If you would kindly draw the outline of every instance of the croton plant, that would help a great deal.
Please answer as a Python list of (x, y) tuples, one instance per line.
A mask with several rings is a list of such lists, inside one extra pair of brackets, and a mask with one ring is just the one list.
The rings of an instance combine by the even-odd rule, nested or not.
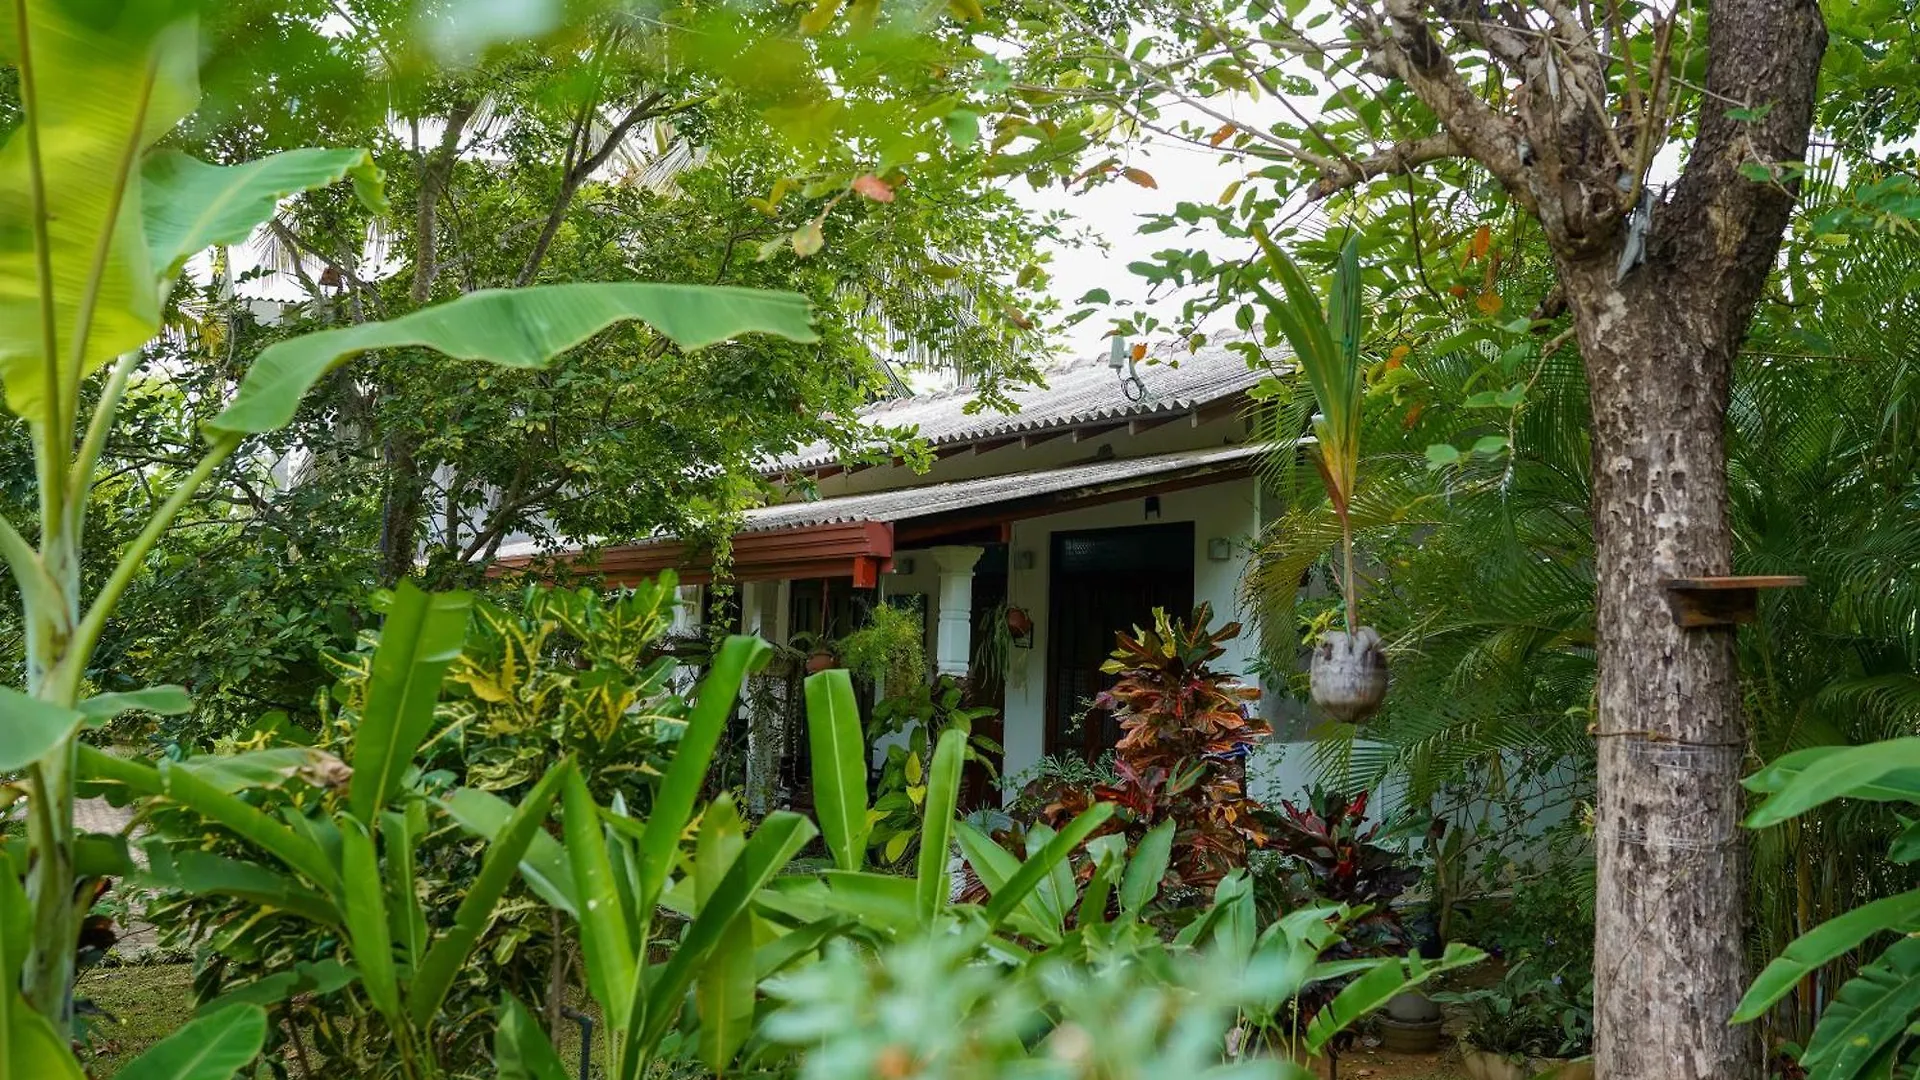
[(1261, 693), (1209, 665), (1226, 653), (1223, 644), (1242, 630), (1236, 621), (1213, 629), (1211, 606), (1202, 603), (1183, 621), (1156, 608), (1152, 628), (1117, 633), (1117, 646), (1101, 670), (1120, 679), (1095, 699), (1094, 709), (1111, 713), (1124, 733), (1115, 750), (1116, 783), (1057, 789), (1041, 817), (1056, 828), (1095, 801), (1113, 803), (1119, 808), (1105, 831), (1127, 833), (1130, 847), (1161, 821), (1176, 821), (1169, 883), (1208, 890), (1234, 868), (1245, 866), (1248, 848), (1264, 846), (1268, 837), (1256, 817), (1258, 806), (1245, 791), (1245, 759), (1252, 746), (1272, 733), (1270, 727), (1248, 709)]

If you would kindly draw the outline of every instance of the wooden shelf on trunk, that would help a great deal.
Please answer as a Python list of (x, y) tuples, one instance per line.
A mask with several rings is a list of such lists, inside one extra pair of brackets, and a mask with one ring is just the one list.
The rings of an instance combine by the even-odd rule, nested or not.
[(1719, 576), (1669, 579), (1664, 584), (1676, 625), (1689, 628), (1727, 626), (1753, 621), (1757, 616), (1758, 590), (1805, 586), (1807, 578), (1797, 575), (1764, 575), (1760, 576)]

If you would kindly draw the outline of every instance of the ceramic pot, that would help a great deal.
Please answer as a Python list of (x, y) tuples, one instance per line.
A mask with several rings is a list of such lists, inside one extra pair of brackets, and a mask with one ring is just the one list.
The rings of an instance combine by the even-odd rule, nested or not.
[(1343, 722), (1356, 723), (1376, 712), (1383, 701), (1388, 682), (1387, 662), (1380, 637), (1372, 627), (1362, 627), (1350, 635), (1344, 631), (1330, 631), (1322, 635), (1314, 650), (1310, 665), (1311, 698), (1330, 716)]
[(1033, 629), (1031, 616), (1020, 607), (1009, 607), (1006, 612), (1006, 622), (1010, 635), (1017, 639), (1024, 639), (1030, 635)]
[(1394, 994), (1381, 1009), (1385, 1017), (1404, 1023), (1423, 1023), (1441, 1020), (1442, 1013), (1437, 1003), (1423, 993), (1409, 990)]
[(810, 675), (836, 667), (837, 659), (831, 651), (821, 650), (809, 655), (806, 666), (806, 670)]

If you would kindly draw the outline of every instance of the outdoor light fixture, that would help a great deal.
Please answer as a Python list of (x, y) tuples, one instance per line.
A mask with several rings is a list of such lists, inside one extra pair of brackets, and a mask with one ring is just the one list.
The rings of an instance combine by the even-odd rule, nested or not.
[(1207, 556), (1210, 561), (1223, 562), (1230, 560), (1232, 546), (1229, 539), (1221, 537), (1208, 539), (1207, 550)]
[(915, 563), (911, 557), (895, 558), (892, 569), (895, 574), (908, 575), (914, 574)]
[(1158, 521), (1161, 516), (1161, 499), (1157, 496), (1147, 496), (1144, 501), (1144, 519), (1150, 521)]
[(1036, 563), (1035, 553), (1030, 549), (1017, 551), (1015, 558), (1016, 569), (1026, 571), (1034, 570)]
[(1109, 366), (1120, 379), (1123, 392), (1128, 401), (1138, 403), (1145, 399), (1146, 393), (1144, 385), (1137, 375), (1132, 352), (1126, 338), (1116, 334), (1110, 340)]

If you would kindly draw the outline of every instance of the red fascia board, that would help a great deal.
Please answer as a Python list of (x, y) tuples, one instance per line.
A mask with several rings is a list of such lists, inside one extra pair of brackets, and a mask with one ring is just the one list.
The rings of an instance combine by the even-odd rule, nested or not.
[[(861, 521), (797, 527), (773, 531), (740, 533), (733, 540), (732, 580), (746, 581), (840, 577), (868, 578), (891, 567), (895, 535), (891, 523)], [(612, 582), (625, 583), (655, 576), (665, 569), (674, 569), (686, 584), (704, 584), (710, 579), (710, 563), (705, 552), (675, 539), (602, 548), (594, 559), (582, 560), (581, 571), (601, 574)], [(518, 556), (497, 561), (489, 570), (489, 576), (501, 576), (539, 565), (542, 557)], [(570, 553), (557, 553), (552, 560), (568, 565), (576, 560)]]

